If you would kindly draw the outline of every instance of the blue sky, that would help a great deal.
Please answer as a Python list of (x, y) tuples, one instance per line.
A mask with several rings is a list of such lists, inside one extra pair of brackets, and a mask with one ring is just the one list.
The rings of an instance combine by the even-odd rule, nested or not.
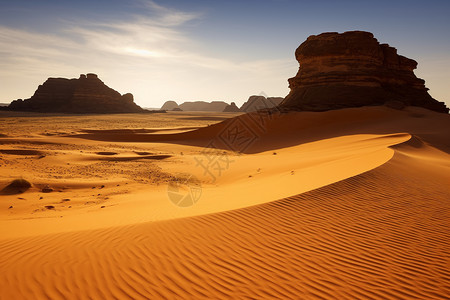
[(168, 100), (184, 101), (195, 100), (222, 100), (242, 104), (250, 95), (262, 92), (270, 96), (284, 96), (289, 92), (287, 79), (295, 75), (298, 65), (294, 57), (294, 51), (309, 35), (329, 31), (370, 30), (380, 42), (396, 47), (399, 53), (420, 62), (415, 74), (424, 79), (433, 97), (450, 105), (450, 17), (450, 1), (331, 1), (253, 0), (231, 1), (199, 0), (194, 1), (168, 0), (115, 0), (77, 1), (55, 0), (27, 1), (23, 0), (7, 1), (0, 0), (0, 102), (29, 97), (47, 77), (77, 77), (82, 73), (97, 73), (106, 84), (122, 93), (132, 92), (136, 102), (145, 107), (158, 107)]

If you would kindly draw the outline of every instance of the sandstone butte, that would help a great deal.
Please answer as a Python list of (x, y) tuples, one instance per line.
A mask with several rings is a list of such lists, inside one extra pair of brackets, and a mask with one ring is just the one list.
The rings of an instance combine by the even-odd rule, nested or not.
[(129, 93), (122, 95), (113, 89), (108, 87), (99, 79), (97, 75), (92, 73), (86, 75), (82, 74), (78, 79), (54, 78), (50, 78), (40, 85), (31, 98), (24, 100), (21, 99), (13, 101), (7, 108), (9, 110), (44, 112), (73, 113), (130, 113), (143, 112), (145, 111), (134, 102), (133, 95)]
[(404, 106), (417, 106), (444, 113), (448, 113), (449, 109), (443, 103), (436, 100), (430, 96), (424, 80), (416, 77), (413, 71), (418, 66), (416, 61), (397, 54), (397, 50), (387, 44), (380, 44), (371, 32), (350, 31), (342, 33), (330, 32), (311, 36), (296, 49), (295, 56), (300, 65), (299, 70), (295, 77), (288, 79), (290, 92), (279, 106), (283, 109), (288, 110), (323, 111), (344, 108), (386, 104), (400, 108)]

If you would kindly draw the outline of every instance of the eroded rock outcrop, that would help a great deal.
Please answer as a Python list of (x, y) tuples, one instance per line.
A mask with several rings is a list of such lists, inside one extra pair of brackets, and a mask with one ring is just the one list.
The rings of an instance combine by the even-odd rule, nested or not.
[(236, 106), (235, 102), (231, 102), (231, 104), (227, 105), (223, 111), (224, 112), (240, 112), (240, 109)]
[(55, 78), (49, 78), (44, 84), (40, 85), (32, 97), (28, 99), (24, 100), (19, 99), (12, 102), (8, 107), (9, 110), (46, 112), (79, 113), (126, 113), (143, 112), (143, 109), (134, 103), (133, 95), (129, 93), (123, 95), (105, 85), (95, 74), (82, 75), (77, 79)]
[(244, 112), (251, 112), (263, 109), (267, 109), (272, 108), (277, 106), (282, 102), (284, 98), (280, 97), (267, 97), (259, 95), (252, 95), (254, 96), (250, 96), (248, 100), (241, 106), (240, 110)]
[(226, 102), (220, 101), (204, 102), (206, 101), (194, 101), (192, 102), (185, 102), (179, 105), (180, 108), (184, 111), (203, 111), (218, 112), (222, 112), (228, 104)]
[(288, 80), (291, 91), (280, 105), (281, 108), (290, 109), (316, 111), (371, 105), (382, 105), (389, 101), (397, 101), (406, 105), (419, 106), (432, 110), (446, 113), (450, 110), (444, 104), (434, 99), (429, 95), (424, 80), (416, 77), (413, 71), (417, 66), (417, 62), (413, 60), (397, 54), (397, 50), (386, 44), (380, 44), (374, 37), (372, 33), (360, 31), (353, 31), (340, 34), (335, 32), (316, 35), (311, 36), (297, 48), (295, 54), (300, 67), (296, 76)]
[(174, 101), (173, 101), (169, 100), (171, 101), (166, 101), (161, 108), (161, 110), (172, 111), (176, 109), (179, 109), (179, 105)]

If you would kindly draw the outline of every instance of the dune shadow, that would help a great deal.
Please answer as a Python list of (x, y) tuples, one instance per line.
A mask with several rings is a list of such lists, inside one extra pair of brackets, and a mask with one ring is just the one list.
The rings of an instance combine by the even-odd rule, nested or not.
[(22, 139), (7, 139), (5, 140), (0, 140), (0, 145), (11, 144), (17, 144), (24, 145), (22, 144), (41, 145), (55, 145), (59, 146), (66, 145), (61, 143), (47, 142), (41, 141), (37, 141)]
[(194, 120), (211, 121), (222, 121), (227, 119), (230, 117), (222, 117), (206, 116), (202, 116), (200, 117), (185, 117), (181, 119), (186, 120)]
[(186, 132), (161, 134), (147, 134), (137, 131), (98, 131), (82, 134), (73, 135), (69, 137), (112, 142), (149, 143), (168, 143), (226, 150), (247, 154), (257, 153), (295, 146), (301, 144), (345, 135), (364, 134), (382, 134), (407, 133), (418, 136), (424, 141), (445, 152), (450, 153), (450, 140), (440, 138), (449, 134), (441, 123), (450, 123), (449, 116), (424, 110), (424, 118), (412, 118), (408, 112), (392, 110), (378, 107), (365, 107), (363, 108), (353, 108), (320, 112), (295, 112), (270, 114), (266, 112), (256, 112), (240, 115), (209, 126)]
[(25, 156), (34, 155), (43, 155), (44, 153), (40, 151), (36, 150), (31, 150), (13, 149), (0, 149), (0, 153), (4, 154), (13, 155), (21, 155)]
[(97, 155), (108, 156), (116, 155), (119, 153), (115, 152), (102, 151), (100, 152), (96, 152)]
[(148, 155), (146, 156), (137, 156), (117, 157), (104, 157), (92, 159), (93, 160), (110, 161), (123, 162), (128, 161), (143, 160), (141, 159), (150, 160), (163, 160), (172, 157), (171, 155)]
[(170, 128), (166, 128), (146, 129), (119, 129), (97, 130), (85, 129), (81, 130), (81, 132), (89, 134), (119, 134), (117, 135), (126, 134), (151, 134), (156, 132), (160, 132), (178, 130), (194, 130), (200, 128), (197, 126), (189, 126), (191, 127)]
[(16, 179), (2, 189), (0, 191), (0, 195), (12, 195), (24, 193), (26, 191), (32, 186), (31, 183), (24, 179)]

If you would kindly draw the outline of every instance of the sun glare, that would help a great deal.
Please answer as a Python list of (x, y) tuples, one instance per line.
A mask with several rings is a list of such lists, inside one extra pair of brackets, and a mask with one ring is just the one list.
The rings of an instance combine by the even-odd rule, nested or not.
[(163, 57), (162, 53), (148, 50), (146, 49), (140, 49), (131, 47), (128, 47), (124, 48), (124, 53), (125, 51), (128, 55), (129, 54), (142, 57)]

